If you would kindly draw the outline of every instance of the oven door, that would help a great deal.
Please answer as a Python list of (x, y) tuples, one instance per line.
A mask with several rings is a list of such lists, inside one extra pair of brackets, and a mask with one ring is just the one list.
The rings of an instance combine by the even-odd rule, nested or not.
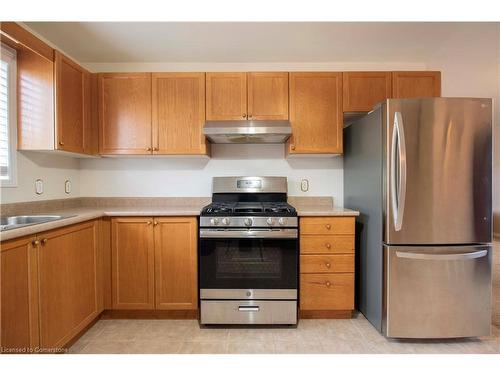
[(298, 281), (298, 229), (229, 229), (225, 230), (215, 229), (201, 229), (199, 247), (199, 281), (202, 299), (219, 298), (235, 298), (230, 290), (245, 290), (244, 298), (257, 298), (268, 294), (272, 297), (273, 291), (269, 291), (265, 294), (263, 290), (274, 290), (277, 298), (280, 291), (296, 296)]

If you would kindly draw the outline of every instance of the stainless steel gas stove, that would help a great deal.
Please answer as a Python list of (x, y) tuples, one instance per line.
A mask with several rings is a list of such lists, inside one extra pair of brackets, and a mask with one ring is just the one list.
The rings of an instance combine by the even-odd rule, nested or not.
[(199, 273), (201, 324), (297, 324), (298, 264), (299, 259), (298, 234), (298, 220), (296, 210), (287, 203), (287, 181), (285, 177), (216, 177), (213, 181), (213, 202), (202, 210), (200, 221), (199, 256)]

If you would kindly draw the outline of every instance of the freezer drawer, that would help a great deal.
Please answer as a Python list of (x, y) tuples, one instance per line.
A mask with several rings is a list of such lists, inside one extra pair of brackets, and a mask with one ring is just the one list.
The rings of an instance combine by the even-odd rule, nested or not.
[(492, 249), (491, 245), (476, 246), (424, 247), (400, 246), (385, 246), (384, 251), (385, 277), (384, 314), (383, 330), (387, 337), (402, 338), (442, 338), (484, 336), (490, 334), (491, 316), (491, 267)]

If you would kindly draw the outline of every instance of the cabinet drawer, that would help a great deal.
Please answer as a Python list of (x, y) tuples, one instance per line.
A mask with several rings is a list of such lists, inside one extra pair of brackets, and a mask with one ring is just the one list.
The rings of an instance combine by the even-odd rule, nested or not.
[(300, 284), (300, 308), (303, 310), (352, 310), (354, 307), (354, 274), (302, 274)]
[(354, 253), (354, 235), (349, 235), (347, 236), (301, 236), (300, 241), (300, 250), (301, 254), (316, 253)]
[(301, 234), (324, 234), (328, 235), (335, 234), (354, 234), (355, 232), (354, 217), (306, 217), (300, 219), (300, 230)]
[(354, 255), (343, 255), (300, 255), (300, 273), (350, 273), (354, 272)]

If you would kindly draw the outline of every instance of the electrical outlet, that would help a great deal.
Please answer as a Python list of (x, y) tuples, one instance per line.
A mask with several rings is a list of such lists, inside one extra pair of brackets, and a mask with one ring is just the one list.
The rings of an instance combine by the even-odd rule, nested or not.
[(302, 179), (301, 181), (301, 185), (300, 187), (302, 192), (307, 192), (309, 189), (309, 181), (306, 179)]
[(39, 179), (35, 180), (35, 191), (37, 195), (39, 195), (43, 194), (44, 188), (43, 184), (43, 180), (42, 179)]
[(64, 185), (64, 189), (66, 194), (70, 194), (71, 192), (71, 182), (70, 180), (66, 180)]

